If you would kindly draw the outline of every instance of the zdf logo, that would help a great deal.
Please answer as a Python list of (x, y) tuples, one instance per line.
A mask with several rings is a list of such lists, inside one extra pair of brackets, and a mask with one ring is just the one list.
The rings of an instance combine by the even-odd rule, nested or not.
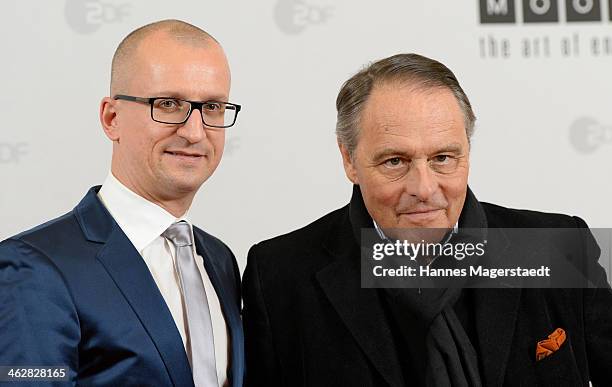
[(277, 25), (282, 32), (293, 35), (301, 33), (308, 25), (323, 24), (331, 17), (331, 7), (324, 7), (308, 4), (302, 0), (278, 0), (274, 9), (274, 17)]
[(578, 152), (586, 154), (593, 152), (603, 145), (612, 143), (612, 126), (604, 126), (594, 119), (589, 117), (580, 117), (573, 122), (569, 129), (569, 136), (570, 142)]
[[(560, 7), (565, 6), (566, 22), (577, 22), (602, 21), (602, 14), (601, 10), (602, 6), (601, 0), (521, 0), (523, 23), (551, 23), (559, 22)], [(517, 8), (520, 2), (513, 0), (479, 0), (480, 16), (480, 24), (509, 23), (517, 23)], [(612, 9), (612, 0), (607, 0), (608, 7)]]
[(29, 152), (28, 147), (28, 143), (24, 142), (0, 142), (0, 164), (18, 164)]
[(129, 14), (128, 12), (129, 4), (125, 3), (119, 3), (119, 4), (97, 0), (67, 0), (65, 6), (65, 16), (67, 23), (75, 32), (83, 34), (89, 34), (94, 32), (99, 29), (102, 24), (123, 22)]

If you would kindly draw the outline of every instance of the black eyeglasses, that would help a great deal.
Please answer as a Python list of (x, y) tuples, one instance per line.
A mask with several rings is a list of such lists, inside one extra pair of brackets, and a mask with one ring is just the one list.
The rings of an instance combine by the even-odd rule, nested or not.
[(149, 98), (124, 95), (116, 95), (112, 98), (116, 100), (124, 100), (145, 103), (151, 105), (151, 117), (153, 121), (168, 124), (184, 124), (189, 118), (193, 109), (200, 110), (203, 124), (209, 127), (220, 128), (227, 128), (233, 126), (236, 121), (238, 113), (241, 109), (241, 105), (226, 102), (216, 101), (208, 101), (202, 102), (190, 101), (169, 97), (155, 97)]

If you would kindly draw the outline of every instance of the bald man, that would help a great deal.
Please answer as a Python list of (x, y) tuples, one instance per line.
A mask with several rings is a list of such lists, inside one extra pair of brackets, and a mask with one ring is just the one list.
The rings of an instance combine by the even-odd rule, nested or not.
[(105, 134), (112, 143), (112, 159), (110, 171), (103, 185), (92, 188), (71, 212), (37, 227), (0, 242), (0, 381), (19, 381), (34, 385), (149, 386), (241, 386), (244, 372), (243, 339), (240, 317), (240, 278), (234, 255), (224, 243), (191, 224), (189, 210), (197, 190), (215, 171), (223, 153), (226, 129), (234, 125), (241, 106), (229, 102), (230, 70), (223, 49), (215, 39), (199, 28), (178, 20), (166, 20), (144, 26), (129, 34), (119, 45), (113, 58), (110, 96), (103, 98), (100, 107), (100, 120)]

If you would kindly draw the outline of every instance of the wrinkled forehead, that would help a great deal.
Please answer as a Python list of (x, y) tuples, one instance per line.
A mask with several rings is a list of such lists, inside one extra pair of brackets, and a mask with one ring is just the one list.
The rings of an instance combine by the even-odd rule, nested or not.
[(449, 89), (440, 87), (424, 89), (398, 83), (394, 84), (384, 84), (374, 88), (365, 106), (361, 119), (361, 140), (376, 143), (392, 143), (396, 142), (420, 144), (424, 146), (429, 144), (467, 142), (464, 116), (454, 95)]

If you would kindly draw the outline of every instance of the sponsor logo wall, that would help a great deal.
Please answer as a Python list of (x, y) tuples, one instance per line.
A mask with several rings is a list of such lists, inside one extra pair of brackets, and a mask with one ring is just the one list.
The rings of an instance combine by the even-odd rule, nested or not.
[(609, 161), (612, 139), (612, 76), (612, 0), (550, 0), (402, 1), (396, 0), (337, 2), (326, 0), (282, 0), (218, 2), (182, 0), (171, 2), (133, 2), (122, 0), (67, 0), (52, 2), (12, 2), (4, 5), (2, 33), (15, 38), (2, 40), (3, 59), (0, 134), (0, 175), (5, 182), (0, 191), (0, 239), (71, 210), (90, 186), (101, 183), (108, 172), (111, 148), (98, 123), (98, 103), (108, 92), (111, 55), (122, 37), (138, 26), (164, 18), (180, 18), (205, 28), (224, 44), (232, 67), (232, 100), (243, 105), (237, 125), (226, 132), (227, 144), (222, 164), (197, 197), (191, 212), (194, 222), (230, 243), (243, 267), (248, 248), (257, 241), (293, 230), (348, 202), (352, 188), (345, 177), (334, 136), (336, 95), (342, 83), (367, 62), (401, 52), (417, 52), (440, 60), (455, 72), (471, 100), (478, 118), (471, 156), (470, 186), (480, 199), (507, 206), (580, 215), (593, 227), (611, 227), (612, 165)]

